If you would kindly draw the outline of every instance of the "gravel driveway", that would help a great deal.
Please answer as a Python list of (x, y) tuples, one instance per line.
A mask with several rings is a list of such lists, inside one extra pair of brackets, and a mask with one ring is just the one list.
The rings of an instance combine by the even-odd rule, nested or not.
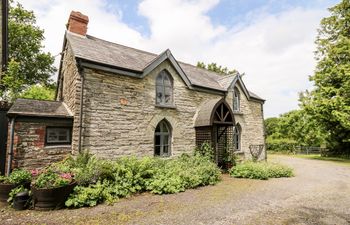
[(2, 207), (0, 217), (1, 224), (323, 224), (350, 224), (350, 165), (343, 165), (331, 162), (304, 159), (282, 156), (273, 156), (271, 160), (276, 161), (292, 166), (295, 170), (296, 177), (290, 178), (271, 179), (267, 181), (240, 179), (233, 179), (224, 174), (223, 179), (218, 185), (191, 190), (179, 194), (158, 196), (147, 193), (121, 200), (112, 206), (100, 205), (96, 207), (73, 210), (61, 210), (48, 212), (26, 211), (17, 212), (11, 209)]

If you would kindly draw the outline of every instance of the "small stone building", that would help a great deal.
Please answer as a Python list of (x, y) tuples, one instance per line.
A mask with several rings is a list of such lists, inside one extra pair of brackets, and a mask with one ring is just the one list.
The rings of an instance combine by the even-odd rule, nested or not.
[[(264, 146), (263, 106), (264, 100), (248, 90), (239, 74), (231, 75), (220, 75), (176, 60), (169, 49), (159, 54), (154, 54), (100, 39), (87, 34), (88, 17), (78, 12), (71, 12), (65, 35), (57, 85), (56, 101), (43, 101), (20, 99), (16, 101), (8, 114), (13, 125), (9, 132), (12, 143), (7, 150), (13, 153), (11, 161), (14, 166), (33, 168), (42, 166), (69, 153), (75, 154), (86, 149), (101, 157), (110, 159), (125, 155), (170, 157), (193, 151), (195, 147), (207, 141), (214, 148), (217, 164), (221, 164), (226, 153), (239, 154), (247, 158), (251, 157), (250, 149), (254, 146)], [(262, 160), (265, 156), (264, 151), (259, 156)]]

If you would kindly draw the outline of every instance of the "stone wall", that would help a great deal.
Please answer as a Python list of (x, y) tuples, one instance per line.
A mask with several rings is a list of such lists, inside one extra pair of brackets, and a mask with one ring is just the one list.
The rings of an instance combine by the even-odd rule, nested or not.
[(61, 101), (65, 102), (68, 107), (72, 112), (74, 116), (74, 121), (72, 133), (72, 146), (73, 154), (77, 153), (76, 150), (78, 150), (79, 135), (80, 107), (81, 83), (81, 77), (78, 71), (77, 65), (68, 42), (65, 51), (65, 55), (63, 59), (61, 71), (62, 79), (60, 83), (60, 87), (58, 88), (57, 101)]
[[(213, 98), (218, 98), (217, 95), (189, 90), (181, 78), (167, 60), (142, 79), (113, 74), (103, 73), (99, 71), (89, 70), (84, 70), (85, 81), (83, 118), (84, 130), (83, 134), (84, 138), (83, 143), (84, 148), (105, 158), (113, 158), (123, 155), (146, 155), (153, 156), (154, 142), (154, 132), (155, 128), (160, 121), (165, 118), (172, 125), (172, 155), (178, 155), (185, 152), (189, 152), (193, 150), (195, 146), (195, 140), (194, 117), (200, 104)], [(155, 105), (155, 78), (162, 69), (167, 69), (173, 77), (174, 83), (174, 101), (176, 108), (162, 108)]]
[[(54, 162), (61, 160), (71, 152), (71, 145), (57, 146), (45, 146), (46, 126), (72, 126), (72, 121), (66, 120), (54, 120), (32, 119), (30, 120), (19, 120), (15, 122), (14, 143), (13, 153), (12, 168), (24, 168), (29, 169), (42, 168)], [(10, 137), (10, 128), (8, 134)], [(9, 145), (8, 150), (9, 152)]]
[[(240, 93), (240, 111), (234, 113), (235, 122), (239, 124), (241, 128), (241, 150), (244, 154), (244, 159), (250, 159), (251, 157), (249, 146), (252, 145), (258, 145), (265, 144), (264, 130), (263, 115), (263, 106), (261, 102), (256, 101), (252, 100), (248, 100), (247, 96), (245, 95), (241, 86), (238, 83), (231, 87), (226, 98), (226, 100), (230, 105), (233, 109), (233, 91), (234, 87), (237, 87)], [(260, 156), (260, 160), (265, 158), (265, 148), (264, 151)]]
[[(167, 60), (142, 79), (136, 78), (89, 69), (83, 69), (83, 74), (85, 78), (84, 91), (83, 120), (83, 133), (82, 148), (105, 158), (113, 158), (124, 155), (153, 155), (154, 141), (154, 130), (158, 123), (164, 118), (168, 120), (172, 127), (172, 154), (177, 155), (192, 151), (195, 146), (195, 135), (194, 122), (200, 105), (214, 98), (221, 97), (215, 94), (190, 90)], [(235, 113), (235, 120), (242, 126), (241, 143), (241, 149), (246, 158), (250, 158), (249, 145), (254, 144), (264, 144), (264, 134), (262, 108), (261, 102), (249, 101), (238, 84), (241, 95), (241, 113)], [(63, 79), (62, 84), (62, 95), (56, 100), (62, 100), (67, 104), (74, 114), (73, 135), (72, 145), (73, 153), (77, 152), (78, 147), (81, 79), (74, 58), (68, 45), (64, 59), (62, 70)], [(155, 105), (155, 78), (162, 69), (168, 69), (174, 80), (174, 101), (177, 108), (162, 108)], [(226, 96), (226, 100), (232, 108), (233, 86)]]
[[(101, 71), (89, 70), (84, 70), (85, 81), (83, 123), (83, 148), (106, 158), (112, 158), (123, 155), (153, 155), (154, 137), (154, 130), (158, 123), (164, 118), (168, 120), (172, 127), (172, 155), (178, 155), (185, 152), (189, 153), (195, 148), (195, 134), (194, 123), (196, 115), (200, 105), (214, 98), (220, 97), (219, 95), (189, 90), (180, 77), (167, 60), (149, 74), (143, 79), (134, 78), (120, 75), (103, 73)], [(242, 93), (241, 114), (235, 115), (236, 119), (242, 125), (242, 152), (244, 152), (246, 157), (250, 157), (249, 150), (249, 144), (264, 144), (263, 129), (263, 124), (261, 112), (261, 104), (256, 102), (249, 101)], [(155, 104), (155, 79), (159, 72), (164, 69), (168, 69), (174, 80), (174, 100), (176, 107), (175, 109), (157, 107)], [(227, 102), (232, 106), (232, 94), (229, 93), (226, 98)]]

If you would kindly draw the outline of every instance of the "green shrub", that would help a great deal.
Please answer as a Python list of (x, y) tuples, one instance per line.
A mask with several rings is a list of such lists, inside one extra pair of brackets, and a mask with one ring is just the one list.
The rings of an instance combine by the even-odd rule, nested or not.
[(287, 153), (291, 154), (295, 154), (297, 150), (299, 145), (296, 141), (288, 139), (277, 139), (267, 138), (266, 143), (266, 147), (268, 151), (273, 152)]
[(65, 203), (66, 207), (73, 207), (77, 208), (85, 206), (94, 206), (103, 201), (103, 196), (102, 194), (107, 183), (103, 184), (101, 182), (97, 182), (96, 184), (91, 185), (87, 187), (81, 186), (77, 186), (74, 188), (74, 192), (73, 192)]
[(32, 177), (30, 172), (26, 170), (22, 169), (14, 169), (8, 177), (4, 176), (0, 176), (0, 183), (5, 183), (19, 185), (23, 184), (28, 183), (31, 181)]
[(220, 171), (214, 163), (206, 157), (198, 154), (193, 156), (187, 155), (171, 159), (165, 159), (146, 157), (140, 159), (133, 157), (124, 157), (112, 162), (96, 158), (92, 156), (88, 157), (84, 156), (79, 159), (78, 168), (72, 168), (76, 175), (76, 179), (79, 184), (74, 190), (66, 202), (66, 207), (74, 207), (93, 206), (101, 202), (112, 202), (119, 198), (126, 197), (135, 193), (146, 191), (159, 194), (177, 193), (189, 188), (193, 188), (204, 185), (215, 184), (220, 180)]
[(231, 168), (229, 172), (231, 176), (238, 178), (244, 178), (257, 179), (266, 180), (270, 178), (289, 177), (293, 176), (293, 169), (289, 167), (279, 164), (275, 163), (257, 162), (244, 162), (244, 163), (236, 165), (237, 166)]
[(160, 194), (177, 193), (189, 188), (194, 188), (199, 186), (210, 185), (216, 184), (220, 179), (220, 175), (221, 173), (217, 166), (206, 157), (198, 155), (192, 156), (187, 155), (183, 155), (176, 159), (166, 161), (158, 170), (150, 181), (146, 189), (149, 190), (153, 193)]

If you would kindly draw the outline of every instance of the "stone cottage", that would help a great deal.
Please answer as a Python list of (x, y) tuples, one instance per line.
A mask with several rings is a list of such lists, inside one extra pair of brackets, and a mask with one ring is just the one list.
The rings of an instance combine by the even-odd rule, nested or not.
[[(87, 34), (88, 17), (78, 12), (72, 12), (70, 16), (65, 34), (57, 84), (56, 101), (42, 101), (23, 99), (18, 99), (8, 113), (10, 120), (9, 140), (10, 144), (8, 148), (11, 157), (8, 161), (14, 166), (33, 168), (42, 166), (60, 158), (69, 153), (76, 153), (87, 149), (92, 153), (104, 158), (114, 158), (125, 155), (170, 157), (191, 152), (196, 147), (207, 141), (214, 147), (216, 162), (220, 165), (226, 152), (233, 154), (240, 154), (246, 158), (251, 158), (250, 148), (257, 146), (264, 146), (263, 108), (264, 100), (248, 90), (239, 74), (225, 76), (185, 63), (177, 61), (169, 49), (158, 55), (100, 39)], [(266, 153), (262, 152), (259, 158), (264, 158)]]

